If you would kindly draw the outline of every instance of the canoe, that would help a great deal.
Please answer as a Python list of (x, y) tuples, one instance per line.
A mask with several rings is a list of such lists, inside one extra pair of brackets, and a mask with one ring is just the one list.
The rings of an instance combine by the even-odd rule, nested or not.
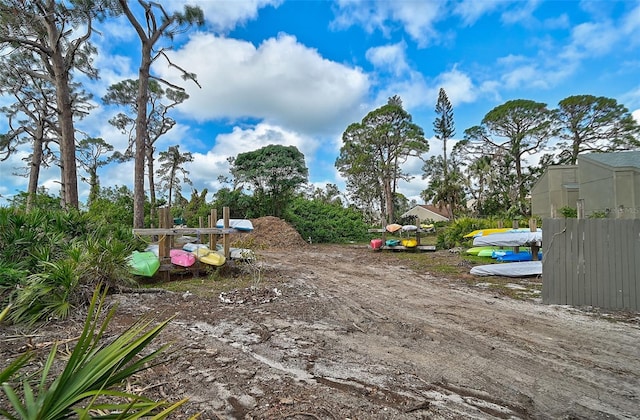
[(473, 241), (473, 246), (520, 246), (538, 243), (541, 243), (542, 239), (542, 232), (541, 230), (533, 232), (529, 231), (519, 232), (511, 232), (497, 233), (484, 236), (476, 236)]
[(151, 251), (143, 251), (145, 252), (134, 251), (128, 259), (129, 270), (130, 274), (142, 276), (151, 277), (156, 273), (160, 266), (159, 258)]
[(386, 226), (386, 230), (389, 232), (393, 233), (401, 229), (402, 229), (402, 225), (393, 223), (395, 224), (390, 224)]
[(226, 259), (225, 259), (224, 255), (212, 250), (207, 247), (200, 247), (193, 252), (198, 260), (199, 261), (206, 264), (216, 266), (221, 266), (225, 263)]
[(407, 248), (413, 248), (417, 246), (417, 240), (413, 238), (410, 238), (406, 239), (402, 239), (401, 242), (402, 246), (406, 247)]
[(524, 262), (498, 263), (478, 266), (471, 268), (470, 272), (472, 275), (485, 276), (489, 276), (494, 275), (510, 277), (520, 277), (542, 275), (542, 261), (527, 261)]
[[(247, 219), (229, 219), (229, 227), (241, 231), (251, 231), (254, 229), (251, 221)], [(216, 228), (224, 228), (224, 219), (219, 219), (216, 223)]]
[(184, 267), (189, 267), (195, 263), (196, 259), (195, 255), (193, 253), (180, 249), (170, 249), (170, 257), (172, 264)]

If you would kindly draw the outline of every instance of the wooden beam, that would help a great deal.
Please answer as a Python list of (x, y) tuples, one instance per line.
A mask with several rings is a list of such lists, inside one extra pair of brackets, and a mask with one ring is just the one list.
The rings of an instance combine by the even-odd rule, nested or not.
[(164, 235), (175, 236), (179, 235), (192, 234), (224, 234), (237, 233), (238, 231), (234, 228), (172, 228), (168, 229), (152, 228), (139, 228), (137, 229), (132, 229), (133, 233), (141, 236)]

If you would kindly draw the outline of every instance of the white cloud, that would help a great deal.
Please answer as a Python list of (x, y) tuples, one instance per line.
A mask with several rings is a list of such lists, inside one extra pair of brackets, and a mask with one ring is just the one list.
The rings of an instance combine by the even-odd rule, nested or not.
[(445, 9), (446, 3), (439, 0), (407, 1), (393, 2), (372, 2), (345, 0), (338, 0), (336, 16), (331, 25), (335, 28), (342, 29), (357, 25), (361, 26), (369, 33), (379, 30), (387, 37), (399, 22), (405, 32), (422, 48), (439, 41), (440, 35), (434, 27), (434, 24), (445, 16)]
[(471, 26), (485, 14), (490, 14), (500, 7), (504, 5), (504, 1), (498, 0), (486, 0), (482, 1), (472, 0), (463, 0), (455, 4), (453, 12), (462, 19), (463, 25), (467, 26)]
[(452, 70), (439, 74), (436, 80), (435, 87), (439, 91), (440, 87), (444, 88), (452, 105), (456, 105), (473, 102), (477, 99), (478, 91), (470, 76), (454, 67)]
[(406, 50), (407, 45), (403, 42), (399, 42), (399, 43), (369, 48), (366, 52), (366, 59), (373, 64), (376, 68), (386, 70), (398, 76), (406, 72), (409, 68), (407, 63)]
[(169, 10), (182, 10), (186, 4), (199, 6), (203, 11), (207, 24), (211, 26), (211, 29), (217, 32), (227, 32), (248, 21), (256, 18), (260, 9), (268, 6), (277, 7), (284, 2), (281, 0), (253, 0), (231, 1), (191, 0), (170, 0), (165, 7)]
[(171, 54), (171, 60), (197, 74), (202, 90), (180, 80), (177, 71), (162, 65), (155, 69), (160, 75), (186, 87), (191, 98), (180, 107), (180, 111), (197, 120), (234, 119), (249, 117), (263, 119), (273, 124), (286, 126), (302, 132), (330, 132), (350, 121), (368, 92), (369, 84), (368, 78), (362, 71), (322, 58), (317, 51), (298, 43), (295, 37), (284, 34), (267, 40), (257, 47), (248, 42), (199, 33), (193, 36), (182, 49)]
[(540, 3), (540, 0), (530, 0), (526, 1), (517, 1), (513, 3), (516, 7), (506, 11), (502, 14), (501, 19), (504, 23), (509, 24), (521, 23), (527, 26), (531, 25), (535, 20), (533, 13)]

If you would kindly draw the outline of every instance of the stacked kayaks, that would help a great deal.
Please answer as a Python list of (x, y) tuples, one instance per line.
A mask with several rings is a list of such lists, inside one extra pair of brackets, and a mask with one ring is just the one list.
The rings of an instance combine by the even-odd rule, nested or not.
[(217, 251), (212, 250), (207, 246), (203, 244), (193, 244), (189, 243), (184, 245), (183, 249), (190, 252), (202, 263), (214, 266), (222, 266), (227, 261), (224, 255), (216, 250)]
[(471, 274), (483, 276), (496, 275), (511, 277), (542, 275), (542, 252), (538, 252), (537, 261), (533, 257), (530, 246), (540, 247), (542, 240), (542, 231), (538, 228), (535, 232), (528, 229), (510, 229), (496, 228), (479, 230), (469, 233), (464, 237), (474, 237), (473, 243), (474, 247), (469, 249), (467, 253), (480, 256), (492, 257), (500, 263), (477, 266), (471, 269)]

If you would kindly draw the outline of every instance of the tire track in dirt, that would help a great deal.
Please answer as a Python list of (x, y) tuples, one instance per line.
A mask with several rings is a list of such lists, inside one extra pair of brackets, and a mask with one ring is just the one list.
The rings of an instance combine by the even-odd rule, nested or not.
[[(360, 258), (325, 252), (305, 252), (307, 272), (301, 270), (298, 263), (301, 258), (282, 254), (269, 253), (269, 259), (284, 268), (291, 262), (292, 276), (301, 283), (301, 287), (314, 289), (329, 308), (324, 321), (341, 327), (349, 333), (325, 332), (336, 344), (332, 347), (349, 349), (332, 357), (334, 362), (374, 365), (368, 373), (377, 373), (378, 387), (386, 382), (397, 387), (399, 381), (392, 382), (389, 372), (408, 373), (433, 386), (452, 383), (455, 388), (491, 395), (495, 403), (527, 417), (578, 415), (590, 417), (609, 416), (632, 418), (638, 415), (640, 336), (638, 329), (628, 325), (616, 325), (603, 321), (569, 313), (565, 309), (506, 299), (496, 299), (486, 292), (472, 292), (451, 287), (449, 282), (392, 265), (384, 265), (365, 255)], [(415, 379), (404, 384), (405, 389), (416, 389)], [(315, 360), (316, 370), (321, 363)]]

